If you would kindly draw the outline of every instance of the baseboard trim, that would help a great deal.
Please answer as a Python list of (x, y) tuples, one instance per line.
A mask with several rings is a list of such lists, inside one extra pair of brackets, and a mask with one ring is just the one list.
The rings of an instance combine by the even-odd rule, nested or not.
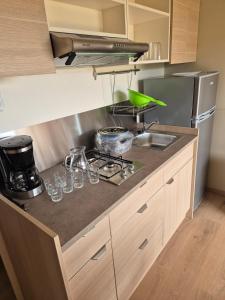
[(214, 193), (218, 195), (223, 196), (225, 197), (225, 191), (217, 189), (211, 188), (207, 188), (207, 191), (210, 192)]

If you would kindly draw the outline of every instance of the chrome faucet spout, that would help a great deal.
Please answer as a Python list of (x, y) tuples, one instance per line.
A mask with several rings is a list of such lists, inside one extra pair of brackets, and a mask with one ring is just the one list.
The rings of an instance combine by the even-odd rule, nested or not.
[(144, 122), (143, 123), (143, 132), (145, 132), (149, 130), (153, 125), (158, 124), (159, 124), (159, 121), (157, 120), (153, 121), (152, 122), (148, 124)]

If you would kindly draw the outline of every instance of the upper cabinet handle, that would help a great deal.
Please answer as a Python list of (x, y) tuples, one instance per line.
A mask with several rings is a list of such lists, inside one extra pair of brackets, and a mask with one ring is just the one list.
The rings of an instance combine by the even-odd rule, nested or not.
[(171, 184), (175, 181), (174, 180), (172, 177), (166, 184), (170, 185)]
[(95, 255), (94, 253), (94, 256), (90, 259), (95, 260), (99, 260), (100, 259), (105, 255), (106, 251), (106, 245), (105, 245), (99, 249)]
[(145, 203), (137, 212), (137, 213), (142, 214), (148, 207), (149, 206)]
[(148, 245), (149, 241), (147, 238), (143, 241), (143, 242), (139, 247), (140, 250), (142, 250)]

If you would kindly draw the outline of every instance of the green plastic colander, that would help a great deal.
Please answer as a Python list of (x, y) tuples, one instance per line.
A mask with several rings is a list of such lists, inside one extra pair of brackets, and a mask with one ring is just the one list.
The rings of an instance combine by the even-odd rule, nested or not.
[(136, 107), (143, 107), (147, 106), (150, 102), (152, 102), (160, 106), (167, 106), (167, 104), (165, 102), (154, 98), (141, 93), (133, 90), (129, 89), (129, 99), (130, 103)]

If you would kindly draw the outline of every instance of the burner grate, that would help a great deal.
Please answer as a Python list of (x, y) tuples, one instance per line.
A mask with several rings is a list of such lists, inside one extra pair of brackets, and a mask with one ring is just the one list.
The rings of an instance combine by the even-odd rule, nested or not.
[(121, 157), (116, 157), (95, 150), (91, 150), (91, 151), (86, 152), (86, 156), (90, 165), (93, 166), (97, 167), (99, 170), (100, 179), (107, 181), (116, 185), (119, 185), (125, 181), (143, 167), (144, 166), (140, 163), (135, 161), (126, 160)]

